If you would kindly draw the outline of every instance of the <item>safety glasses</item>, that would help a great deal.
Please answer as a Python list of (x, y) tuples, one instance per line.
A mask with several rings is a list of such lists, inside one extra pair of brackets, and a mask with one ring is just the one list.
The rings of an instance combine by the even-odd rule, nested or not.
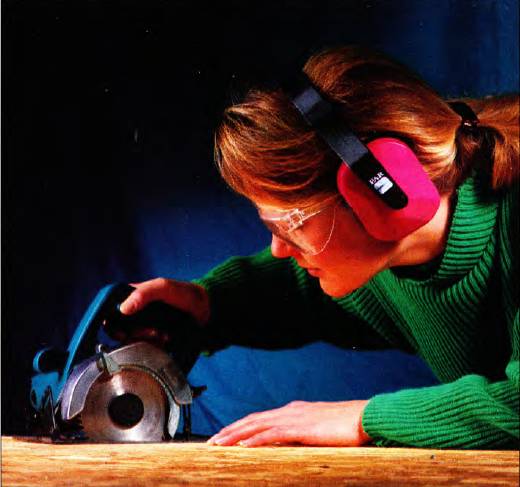
[(324, 205), (307, 209), (300, 209), (280, 210), (269, 208), (258, 207), (258, 212), (261, 219), (272, 234), (297, 249), (301, 253), (309, 255), (316, 255), (322, 252), (330, 241), (333, 231), (335, 222), (336, 210), (340, 200), (336, 198)]

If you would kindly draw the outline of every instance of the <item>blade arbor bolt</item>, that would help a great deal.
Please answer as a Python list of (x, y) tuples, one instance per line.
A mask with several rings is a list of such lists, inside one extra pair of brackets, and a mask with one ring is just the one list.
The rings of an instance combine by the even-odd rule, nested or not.
[(111, 419), (115, 424), (124, 428), (130, 428), (139, 423), (144, 414), (144, 408), (142, 400), (137, 395), (130, 393), (125, 393), (115, 397), (110, 402), (108, 408), (108, 412)]

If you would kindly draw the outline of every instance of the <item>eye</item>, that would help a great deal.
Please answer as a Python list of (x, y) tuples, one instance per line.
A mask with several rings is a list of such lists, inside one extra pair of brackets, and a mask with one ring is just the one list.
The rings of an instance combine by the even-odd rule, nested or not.
[(298, 237), (298, 233), (295, 234), (295, 232), (285, 233), (281, 231), (274, 225), (269, 222), (263, 221), (268, 229), (276, 238), (280, 240), (285, 244), (292, 247), (300, 252), (305, 252), (290, 236)]
[(279, 231), (276, 225), (275, 225), (269, 221), (265, 220), (262, 220), (262, 221), (268, 230), (273, 234), (277, 236), (278, 236), (279, 232)]

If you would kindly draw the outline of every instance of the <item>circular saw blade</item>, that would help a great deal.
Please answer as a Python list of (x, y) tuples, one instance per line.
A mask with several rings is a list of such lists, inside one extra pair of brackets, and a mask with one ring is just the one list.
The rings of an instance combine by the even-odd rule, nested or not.
[[(168, 416), (172, 417), (172, 412), (168, 411), (168, 401), (162, 386), (153, 376), (142, 370), (131, 368), (122, 368), (119, 372), (111, 376), (101, 375), (92, 385), (85, 399), (85, 405), (81, 415), (81, 419), (86, 436), (93, 441), (120, 442), (158, 442), (165, 439), (165, 428)], [(175, 416), (179, 417), (179, 411), (175, 411)]]

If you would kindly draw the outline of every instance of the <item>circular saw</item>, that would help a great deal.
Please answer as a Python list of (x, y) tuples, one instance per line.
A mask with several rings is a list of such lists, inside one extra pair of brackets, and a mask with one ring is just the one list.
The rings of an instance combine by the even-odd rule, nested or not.
[[(35, 356), (33, 365), (38, 374), (32, 378), (31, 401), (35, 410), (33, 428), (36, 434), (49, 434), (55, 441), (82, 440), (96, 442), (159, 442), (175, 438), (181, 415), (184, 421), (184, 435), (188, 436), (191, 429), (190, 404), (206, 387), (192, 387), (185, 377), (203, 349), (201, 329), (187, 315), (162, 303), (153, 303), (134, 315), (126, 316), (119, 312), (119, 305), (134, 289), (124, 283), (105, 287), (98, 294), (85, 314), (72, 339), (66, 352), (46, 347)], [(129, 343), (110, 348), (105, 344), (98, 344), (99, 329), (123, 330), (131, 334), (131, 329), (149, 327), (167, 331), (175, 343), (166, 348), (144, 341)]]

